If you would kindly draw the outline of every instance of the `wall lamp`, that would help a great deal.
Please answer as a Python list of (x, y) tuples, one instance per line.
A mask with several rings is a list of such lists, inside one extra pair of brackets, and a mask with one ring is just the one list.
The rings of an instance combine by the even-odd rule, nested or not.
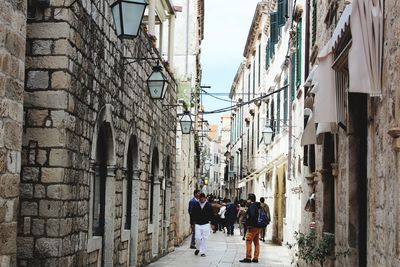
[(185, 111), (182, 115), (181, 120), (180, 118), (180, 123), (182, 134), (190, 134), (191, 131), (193, 126), (193, 122), (191, 118), (190, 113), (189, 111)]
[(161, 65), (159, 63), (160, 59), (158, 58), (141, 58), (127, 57), (123, 57), (123, 59), (127, 60), (131, 60), (127, 62), (123, 65), (141, 61), (150, 60), (158, 60), (157, 65), (152, 67), (152, 72), (148, 78), (147, 81), (147, 85), (150, 95), (151, 98), (154, 99), (163, 100), (166, 94), (166, 93), (168, 86), (168, 82), (166, 77), (163, 73), (163, 69)]
[(115, 26), (116, 31), (118, 38), (132, 39), (137, 36), (140, 28), (146, 7), (148, 4), (146, 0), (117, 0), (110, 6), (114, 20)]
[(265, 145), (269, 145), (271, 143), (273, 135), (274, 135), (274, 132), (272, 128), (270, 127), (272, 126), (265, 126), (263, 130), (262, 131), (262, 135), (263, 141)]

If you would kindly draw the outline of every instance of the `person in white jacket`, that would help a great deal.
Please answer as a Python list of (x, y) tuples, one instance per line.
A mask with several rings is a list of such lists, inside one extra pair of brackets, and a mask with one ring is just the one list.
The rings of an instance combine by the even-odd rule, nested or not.
[[(222, 205), (219, 212), (218, 213), (218, 214), (220, 218), (220, 226), (225, 234), (226, 220), (225, 216), (226, 208), (226, 203), (222, 203)], [(221, 232), (221, 229), (220, 230)]]

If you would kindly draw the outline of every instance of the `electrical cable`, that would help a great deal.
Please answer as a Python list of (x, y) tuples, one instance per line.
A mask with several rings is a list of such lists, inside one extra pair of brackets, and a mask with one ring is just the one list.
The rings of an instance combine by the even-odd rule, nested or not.
[[(230, 111), (238, 107), (263, 99), (271, 95), (279, 92), (288, 87), (288, 83), (282, 87), (272, 92), (265, 95), (260, 95), (262, 96), (253, 99), (246, 102), (241, 102), (230, 107), (223, 108), (215, 110), (209, 111), (204, 111), (200, 113), (205, 114), (212, 114), (225, 112)], [(295, 0), (293, 4), (292, 14), (291, 19), (290, 29), (293, 29), (293, 18), (295, 13), (295, 9), (297, 0)], [(284, 57), (288, 58), (289, 57), (290, 49), (290, 39), (288, 45), (286, 52), (286, 56)], [(283, 68), (280, 73), (281, 76), (284, 71), (284, 69)], [(207, 92), (203, 90), (204, 92), (208, 94)], [(290, 57), (289, 60), (291, 60)], [(237, 103), (239, 102), (234, 102)]]

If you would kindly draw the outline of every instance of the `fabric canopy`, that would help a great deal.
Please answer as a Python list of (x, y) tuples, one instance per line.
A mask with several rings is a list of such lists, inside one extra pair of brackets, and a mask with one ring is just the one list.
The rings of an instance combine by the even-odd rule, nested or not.
[(350, 21), (351, 22), (352, 46), (349, 52), (349, 76), (350, 80), (349, 87), (349, 92), (367, 93), (371, 96), (377, 96), (381, 95), (381, 89), (383, 41), (383, 0), (353, 0), (353, 6)]
[(312, 110), (308, 108), (305, 108), (304, 113), (304, 114), (309, 116), (307, 123), (301, 138), (301, 146), (315, 144), (317, 140), (316, 139), (316, 133), (314, 117)]
[(335, 74), (334, 70), (331, 68), (333, 61), (333, 56), (330, 42), (324, 47), (323, 47), (318, 55), (319, 64), (315, 71), (314, 78), (314, 87), (311, 92), (315, 94), (314, 103), (314, 118), (316, 123), (325, 122), (337, 122), (336, 103)]

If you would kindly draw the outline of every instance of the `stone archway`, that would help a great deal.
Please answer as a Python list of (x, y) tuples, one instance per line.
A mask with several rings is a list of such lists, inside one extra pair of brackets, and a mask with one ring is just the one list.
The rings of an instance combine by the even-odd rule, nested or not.
[(162, 227), (162, 253), (164, 254), (168, 253), (169, 230), (170, 228), (170, 210), (171, 206), (170, 205), (172, 189), (171, 172), (172, 167), (171, 166), (171, 161), (170, 156), (167, 156), (164, 166), (164, 174), (161, 188), (162, 190)]
[(94, 130), (90, 161), (90, 189), (89, 234), (87, 246), (88, 253), (98, 251), (97, 256), (98, 261), (103, 266), (113, 266), (114, 236), (114, 221), (115, 199), (115, 148), (114, 131), (112, 119), (112, 109), (111, 105), (107, 104), (100, 110)]
[(139, 228), (139, 207), (140, 185), (140, 175), (141, 173), (139, 169), (139, 155), (140, 147), (139, 149), (138, 135), (134, 123), (129, 130), (125, 141), (124, 160), (123, 199), (123, 211), (124, 213), (121, 225), (121, 242), (128, 242), (128, 261), (130, 266), (136, 266), (137, 264), (138, 236)]
[(148, 233), (152, 235), (151, 240), (151, 244), (152, 258), (158, 257), (159, 241), (159, 235), (160, 227), (159, 223), (160, 219), (160, 191), (159, 168), (159, 152), (157, 147), (153, 141), (152, 143), (150, 157), (151, 160), (149, 166), (149, 194), (148, 193), (149, 199), (148, 228)]

